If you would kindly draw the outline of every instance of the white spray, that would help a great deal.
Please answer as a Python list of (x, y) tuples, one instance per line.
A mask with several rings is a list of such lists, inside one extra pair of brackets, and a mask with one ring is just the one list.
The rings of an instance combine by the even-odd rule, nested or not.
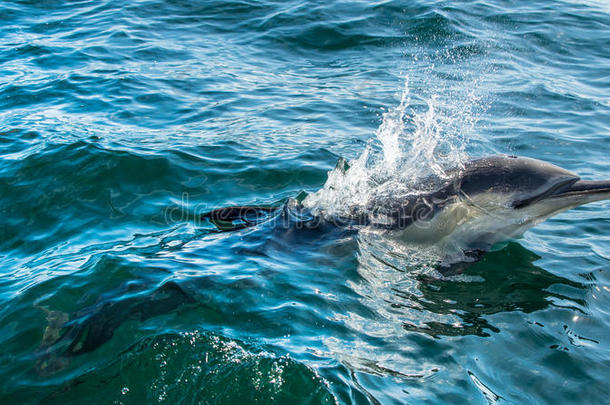
[(367, 204), (374, 198), (389, 196), (395, 198), (425, 191), (426, 184), (417, 180), (424, 178), (444, 178), (447, 169), (461, 166), (467, 159), (464, 133), (475, 124), (472, 112), (477, 100), (473, 97), (466, 101), (453, 99), (441, 102), (439, 97), (433, 95), (428, 99), (414, 103), (410, 96), (409, 81), (407, 76), (398, 106), (389, 109), (382, 114), (382, 122), (377, 130), (375, 139), (371, 140), (361, 155), (351, 162), (347, 170), (340, 164), (330, 172), (323, 188), (307, 197), (303, 204), (317, 214), (325, 216), (350, 216), (366, 210)]

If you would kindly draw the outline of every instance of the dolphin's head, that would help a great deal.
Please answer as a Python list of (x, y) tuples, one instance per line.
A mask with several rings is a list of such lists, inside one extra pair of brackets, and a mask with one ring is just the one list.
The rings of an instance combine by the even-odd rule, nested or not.
[(579, 176), (571, 172), (549, 163), (530, 158), (506, 156), (498, 156), (475, 160), (469, 163), (459, 177), (459, 191), (466, 197), (474, 200), (499, 202), (507, 208), (511, 208), (515, 214), (521, 210), (522, 215), (526, 214), (544, 219), (556, 213), (587, 203), (610, 198), (610, 181), (591, 181), (581, 180)]
[(575, 174), (552, 164), (531, 158), (504, 156), (494, 156), (471, 161), (462, 169), (451, 173), (451, 185), (436, 193), (435, 197), (443, 202), (430, 224), (425, 222), (425, 237), (431, 240), (438, 240), (451, 235), (453, 240), (460, 240), (468, 245), (482, 241), (493, 243), (519, 236), (531, 227), (562, 211), (587, 203), (610, 198), (610, 181), (585, 181)]
[[(529, 158), (505, 156), (496, 156), (469, 161), (463, 168), (448, 172), (449, 181), (436, 191), (407, 200), (394, 215), (400, 225), (391, 228), (393, 237), (410, 245), (436, 245), (451, 260), (462, 260), (461, 252), (488, 249), (493, 244), (521, 236), (525, 231), (555, 214), (580, 205), (610, 198), (610, 181), (584, 181), (575, 174), (552, 164)], [(425, 214), (418, 217), (419, 210)]]

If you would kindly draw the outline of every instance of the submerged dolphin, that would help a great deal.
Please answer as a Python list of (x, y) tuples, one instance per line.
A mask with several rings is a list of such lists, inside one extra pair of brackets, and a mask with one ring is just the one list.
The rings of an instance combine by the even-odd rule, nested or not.
[[(387, 196), (374, 199), (356, 215), (320, 219), (320, 213), (313, 212), (306, 221), (314, 224), (331, 223), (342, 226), (359, 226), (386, 231), (388, 236), (409, 244), (446, 245), (457, 246), (464, 251), (483, 251), (498, 242), (521, 236), (529, 228), (560, 212), (588, 203), (610, 198), (610, 181), (582, 181), (578, 175), (549, 163), (530, 158), (509, 156), (493, 156), (470, 161), (462, 168), (449, 171), (443, 180), (424, 180), (418, 190), (426, 189), (431, 191), (413, 193), (406, 196)], [(202, 215), (224, 231), (244, 228), (272, 219), (274, 211), (297, 210), (301, 212), (308, 210), (302, 205), (293, 201), (284, 205), (284, 210), (279, 207), (229, 207), (215, 210)]]

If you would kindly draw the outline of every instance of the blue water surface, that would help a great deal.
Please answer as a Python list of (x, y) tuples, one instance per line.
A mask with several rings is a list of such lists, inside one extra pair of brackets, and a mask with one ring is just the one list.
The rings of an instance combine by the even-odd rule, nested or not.
[(337, 160), (358, 158), (379, 127), (385, 111), (398, 105), (406, 91), (409, 96), (405, 133), (418, 131), (410, 117), (426, 115), (437, 133), (458, 142), (471, 157), (504, 152), (547, 160), (589, 179), (610, 178), (610, 5), (604, 0), (534, 2), (517, 0), (437, 1), (101, 0), (5, 0), (0, 3), (0, 403), (520, 403), (607, 403), (610, 359), (610, 204), (604, 201), (565, 212), (530, 230), (522, 239), (499, 245), (458, 277), (432, 277), (404, 264), (382, 260), (354, 234), (299, 232), (279, 235), (269, 224), (227, 234), (215, 232), (198, 214), (214, 208), (242, 204), (272, 205), (320, 189)]

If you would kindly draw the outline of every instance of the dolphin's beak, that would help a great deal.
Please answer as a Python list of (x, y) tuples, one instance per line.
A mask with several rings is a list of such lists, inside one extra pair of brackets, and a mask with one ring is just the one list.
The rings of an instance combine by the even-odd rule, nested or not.
[(574, 205), (580, 205), (601, 200), (610, 199), (610, 180), (594, 181), (582, 180), (578, 180), (567, 187), (559, 189), (558, 191), (550, 195), (547, 199), (558, 199), (572, 201)]

